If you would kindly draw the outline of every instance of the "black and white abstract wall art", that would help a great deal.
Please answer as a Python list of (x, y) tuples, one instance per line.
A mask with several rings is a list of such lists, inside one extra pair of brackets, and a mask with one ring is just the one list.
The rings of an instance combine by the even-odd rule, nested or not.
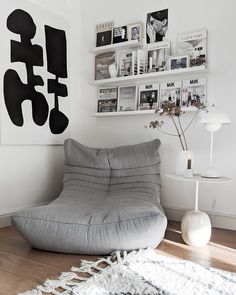
[(2, 83), (1, 114), (1, 144), (62, 144), (69, 135), (70, 119), (69, 121), (70, 100), (69, 96), (68, 57), (68, 22), (63, 18), (26, 1), (17, 1), (18, 6), (14, 7), (15, 0), (11, 0), (4, 12), (5, 22), (0, 22), (3, 30), (4, 48), (2, 58), (5, 70), (1, 73)]

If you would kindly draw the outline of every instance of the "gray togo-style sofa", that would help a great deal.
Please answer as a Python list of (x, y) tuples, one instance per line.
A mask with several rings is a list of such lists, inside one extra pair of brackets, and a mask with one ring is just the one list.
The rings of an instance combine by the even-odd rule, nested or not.
[(112, 149), (97, 149), (87, 147), (71, 139), (67, 139), (64, 144), (65, 156), (65, 167), (64, 186), (60, 196), (48, 205), (29, 209), (14, 214), (12, 218), (13, 223), (22, 236), (35, 248), (52, 251), (69, 253), (92, 254), (108, 254), (115, 250), (130, 250), (148, 247), (156, 247), (163, 238), (166, 228), (167, 220), (160, 204), (160, 159), (158, 155), (158, 149), (161, 143), (158, 139), (140, 144), (127, 146), (123, 146)]

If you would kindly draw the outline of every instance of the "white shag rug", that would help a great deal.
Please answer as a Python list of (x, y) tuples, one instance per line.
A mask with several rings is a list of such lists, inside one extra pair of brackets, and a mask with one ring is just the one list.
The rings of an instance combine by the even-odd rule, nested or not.
[[(24, 295), (40, 295), (44, 294), (65, 295), (119, 295), (123, 294), (134, 295), (140, 294), (145, 295), (175, 295), (214, 295), (222, 294), (227, 295), (236, 295), (236, 273), (225, 272), (214, 268), (204, 267), (190, 261), (172, 258), (156, 254), (154, 250), (150, 249), (141, 250), (137, 251), (133, 251), (129, 253), (117, 251), (107, 258), (102, 258), (95, 262), (91, 261), (82, 261), (81, 267), (72, 267), (70, 272), (61, 273), (60, 277), (56, 280), (48, 280), (41, 286), (37, 286), (35, 289), (19, 294)], [(86, 279), (80, 276), (81, 273), (86, 273), (91, 276)], [(105, 268), (101, 267), (101, 263), (105, 263)]]

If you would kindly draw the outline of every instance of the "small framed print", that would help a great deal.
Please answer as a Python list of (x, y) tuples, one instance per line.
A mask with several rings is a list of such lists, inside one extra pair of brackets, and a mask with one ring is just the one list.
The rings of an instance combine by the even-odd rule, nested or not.
[(113, 29), (113, 42), (114, 44), (122, 42), (128, 41), (127, 36), (127, 26), (120, 26), (122, 27), (117, 27)]
[(129, 24), (128, 27), (127, 31), (128, 35), (128, 40), (130, 41), (135, 40), (139, 40), (137, 41), (141, 42), (143, 38), (143, 23), (141, 22), (137, 23)]
[(157, 109), (158, 105), (159, 87), (159, 83), (155, 83), (153, 84), (140, 85), (139, 88), (139, 92), (138, 109), (141, 110), (146, 110)]
[(118, 90), (118, 110), (119, 112), (126, 111), (135, 111), (137, 106), (137, 87), (134, 85), (130, 86), (120, 86)]
[(175, 70), (179, 69), (188, 68), (190, 63), (190, 60), (189, 55), (185, 55), (181, 56), (178, 56), (170, 57), (169, 62), (169, 66), (170, 70)]
[(96, 47), (98, 47), (112, 44), (113, 36), (113, 34), (114, 22), (108, 22), (106, 23), (98, 24), (96, 27)]

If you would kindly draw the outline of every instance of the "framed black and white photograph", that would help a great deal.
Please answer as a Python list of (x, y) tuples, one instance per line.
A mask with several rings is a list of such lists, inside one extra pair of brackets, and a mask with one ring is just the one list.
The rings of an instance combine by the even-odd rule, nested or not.
[(167, 35), (168, 27), (168, 9), (152, 12), (147, 14), (146, 31), (146, 42), (148, 43), (152, 43), (156, 42), (163, 41), (163, 38)]
[(117, 99), (118, 97), (118, 88), (116, 87), (106, 87), (102, 88), (99, 88), (98, 91), (98, 100), (103, 100), (108, 99), (112, 100), (113, 99)]
[(117, 110), (117, 99), (105, 99), (103, 100), (98, 100), (98, 106), (97, 111), (98, 113), (111, 112), (116, 112)]
[(140, 85), (139, 88), (138, 110), (146, 110), (157, 109), (158, 104), (159, 88), (159, 83), (155, 83), (153, 84)]
[(113, 42), (114, 44), (117, 43), (128, 41), (127, 36), (127, 26), (119, 26), (121, 27), (117, 27), (113, 29)]
[(118, 90), (118, 111), (122, 112), (123, 111), (135, 111), (137, 107), (137, 87), (133, 85), (131, 86), (120, 86)]
[(171, 57), (169, 60), (169, 66), (170, 70), (184, 69), (185, 68), (189, 67), (189, 55), (185, 55), (183, 56), (179, 56)]
[(109, 70), (111, 65), (112, 66), (115, 65), (115, 52), (110, 52), (95, 56), (95, 80), (107, 79), (111, 78), (111, 75)]
[(130, 41), (134, 40), (138, 40), (140, 42), (142, 41), (143, 35), (143, 23), (141, 22), (138, 23), (130, 24), (128, 26), (127, 32), (128, 30), (128, 40)]
[(113, 34), (114, 22), (108, 22), (106, 23), (98, 24), (96, 27), (96, 47), (98, 47), (112, 44), (113, 36)]

